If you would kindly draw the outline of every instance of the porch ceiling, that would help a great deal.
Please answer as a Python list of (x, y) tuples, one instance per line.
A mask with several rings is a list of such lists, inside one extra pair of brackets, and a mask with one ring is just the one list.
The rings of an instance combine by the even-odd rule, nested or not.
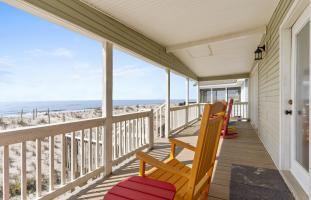
[(131, 28), (156, 41), (166, 47), (168, 51), (173, 53), (192, 69), (191, 70), (199, 77), (216, 76), (249, 72), (253, 63), (253, 53), (260, 41), (264, 33), (264, 29), (277, 5), (280, 0), (237, 0), (233, 1), (223, 0), (195, 0), (191, 1), (185, 0), (175, 0), (165, 1), (151, 0), (147, 1), (141, 0), (134, 0), (130, 1), (122, 0), (82, 0)]

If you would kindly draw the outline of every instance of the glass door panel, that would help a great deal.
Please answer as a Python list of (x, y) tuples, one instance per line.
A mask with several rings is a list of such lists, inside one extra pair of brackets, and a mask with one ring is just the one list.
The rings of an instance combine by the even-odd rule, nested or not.
[(309, 50), (310, 38), (310, 21), (296, 34), (296, 48), (295, 52), (296, 56), (296, 72), (295, 97), (296, 101), (295, 105), (295, 159), (305, 170), (309, 171), (309, 89), (310, 85), (309, 76), (310, 65), (309, 60), (310, 48)]

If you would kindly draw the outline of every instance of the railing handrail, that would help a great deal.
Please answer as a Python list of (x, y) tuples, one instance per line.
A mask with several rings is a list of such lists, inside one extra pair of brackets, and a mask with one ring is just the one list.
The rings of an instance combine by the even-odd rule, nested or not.
[(153, 110), (146, 110), (148, 111), (143, 111), (130, 113), (115, 115), (113, 117), (112, 122), (114, 123), (122, 121), (130, 120), (138, 118), (147, 117), (149, 116), (152, 111)]
[(85, 129), (87, 129), (99, 126), (104, 126), (105, 122), (105, 118), (104, 117), (100, 117), (98, 118), (78, 120), (70, 122), (63, 122), (52, 124), (29, 127), (18, 128), (10, 130), (0, 131), (0, 145), (8, 145), (20, 143), (25, 141), (29, 141), (37, 139), (41, 139), (46, 137), (58, 135), (68, 133)]
[(189, 107), (194, 107), (199, 105), (199, 103), (192, 103), (187, 106)]
[(161, 104), (159, 107), (158, 106), (155, 110), (154, 108), (154, 112), (157, 112), (164, 107), (165, 107), (166, 103)]
[(248, 102), (234, 102), (233, 105), (239, 105), (244, 104), (248, 104)]
[(188, 107), (187, 105), (182, 105), (184, 106), (176, 106), (170, 107), (170, 111), (175, 111), (184, 109)]
[(185, 105), (179, 106), (174, 106), (170, 108), (170, 111), (175, 111), (185, 109), (191, 107), (198, 106), (199, 104), (198, 103), (194, 103), (194, 104)]

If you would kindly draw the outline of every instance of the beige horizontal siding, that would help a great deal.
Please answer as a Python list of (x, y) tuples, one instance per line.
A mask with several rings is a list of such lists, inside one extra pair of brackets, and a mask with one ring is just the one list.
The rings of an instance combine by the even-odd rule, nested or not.
[(277, 166), (279, 165), (279, 149), (280, 145), (279, 126), (279, 111), (280, 103), (279, 99), (280, 91), (279, 84), (280, 80), (279, 69), (280, 69), (279, 62), (279, 29), (280, 25), (290, 6), (292, 2), (291, 0), (282, 0), (277, 7), (267, 27), (267, 32), (263, 41), (266, 45), (267, 50), (264, 59), (259, 63), (258, 74), (258, 93), (259, 91), (258, 103), (259, 113), (258, 111), (259, 125), (259, 135), (261, 139), (267, 150)]

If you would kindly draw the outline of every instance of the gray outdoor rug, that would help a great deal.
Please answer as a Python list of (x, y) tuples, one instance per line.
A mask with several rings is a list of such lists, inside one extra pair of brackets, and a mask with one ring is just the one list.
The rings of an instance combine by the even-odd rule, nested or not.
[(294, 198), (284, 181), (278, 170), (262, 168), (257, 168), (248, 166), (240, 165), (232, 165), (231, 169), (230, 192), (230, 200), (290, 200), (294, 200)]

